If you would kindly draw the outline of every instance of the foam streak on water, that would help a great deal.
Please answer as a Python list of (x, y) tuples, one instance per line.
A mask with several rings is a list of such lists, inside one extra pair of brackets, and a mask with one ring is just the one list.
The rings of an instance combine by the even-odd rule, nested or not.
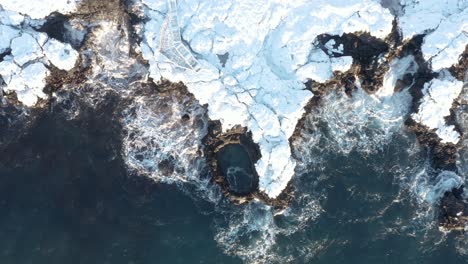
[[(316, 144), (318, 136), (330, 141), (330, 147), (335, 151), (346, 154), (354, 150), (370, 153), (377, 151), (385, 144), (390, 142), (393, 134), (401, 130), (406, 116), (408, 114), (411, 98), (407, 91), (401, 92), (389, 97), (379, 98), (368, 94), (361, 89), (355, 92), (351, 98), (340, 92), (331, 92), (324, 97), (320, 107), (307, 116), (306, 126), (307, 130), (303, 133), (303, 137), (294, 144), (301, 148), (310, 148), (311, 144)], [(326, 125), (324, 129), (319, 128), (322, 124)]]
[(411, 103), (411, 96), (406, 88), (399, 92), (394, 91), (398, 79), (402, 78), (407, 73), (413, 74), (417, 68), (413, 56), (408, 56), (401, 59), (395, 59), (391, 62), (389, 70), (384, 77), (383, 85), (375, 95), (371, 95), (360, 89), (353, 93), (352, 97), (348, 97), (342, 92), (329, 92), (321, 101), (319, 107), (307, 115), (302, 135), (294, 144), (298, 152), (297, 157), (310, 157), (308, 153), (312, 147), (324, 140), (330, 143), (326, 146), (336, 152), (347, 154), (354, 150), (366, 153), (374, 153), (390, 142), (394, 133), (402, 130), (404, 122), (409, 112)]
[[(207, 130), (207, 121), (205, 115), (205, 110), (186, 95), (178, 95), (169, 94), (165, 96), (160, 96), (153, 98), (143, 97), (137, 98), (125, 113), (123, 123), (128, 135), (124, 138), (124, 154), (126, 158), (126, 162), (129, 167), (149, 176), (156, 180), (167, 183), (188, 182), (195, 182), (199, 181), (200, 170), (205, 166), (201, 159), (201, 141)], [(188, 120), (183, 119), (184, 115), (190, 116)]]
[(463, 179), (458, 175), (454, 172), (450, 171), (442, 171), (435, 176), (431, 177), (431, 173), (426, 169), (422, 169), (414, 178), (413, 182), (410, 187), (413, 192), (417, 195), (418, 200), (422, 203), (427, 203), (430, 205), (436, 205), (440, 200), (443, 197), (444, 193), (450, 191), (455, 188), (459, 188), (463, 183)]

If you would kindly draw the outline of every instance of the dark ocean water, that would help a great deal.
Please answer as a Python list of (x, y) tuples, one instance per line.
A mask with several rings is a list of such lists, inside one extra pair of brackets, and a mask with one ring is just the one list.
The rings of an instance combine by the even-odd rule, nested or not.
[[(223, 213), (228, 217), (222, 217), (214, 204), (202, 203), (174, 185), (158, 184), (142, 176), (128, 173), (120, 154), (120, 129), (117, 121), (92, 113), (72, 122), (59, 114), (47, 113), (40, 116), (32, 127), (0, 149), (0, 264), (44, 263), (123, 264), (178, 263), (242, 263), (241, 258), (227, 254), (215, 240), (219, 226), (229, 219), (229, 208), (236, 212), (236, 205), (224, 206)], [(460, 252), (460, 235), (452, 234), (445, 237), (435, 228), (425, 228), (432, 220), (415, 220), (415, 213), (420, 209), (409, 194), (401, 190), (404, 172), (424, 158), (424, 153), (410, 157), (407, 153), (408, 141), (415, 138), (395, 137), (392, 143), (376, 154), (366, 155), (356, 152), (346, 155), (333, 153), (317, 148), (313, 155), (322, 155), (323, 161), (320, 166), (312, 166), (294, 179), (297, 198), (290, 207), (297, 216), (307, 216), (307, 197), (315, 197), (322, 208), (318, 217), (296, 219), (294, 214), (275, 217), (275, 228), (296, 231), (278, 233), (269, 253), (284, 257), (259, 258), (259, 262), (274, 263), (416, 263), (468, 263), (468, 258)], [(254, 258), (247, 258), (243, 261), (255, 262)], [(250, 220), (257, 220), (255, 214)]]
[(174, 186), (157, 184), (143, 177), (128, 174), (123, 162), (118, 154), (119, 144), (115, 136), (109, 132), (114, 124), (106, 119), (90, 119), (80, 122), (68, 121), (56, 115), (45, 115), (21, 138), (0, 153), (0, 264), (40, 263), (134, 263), (241, 263), (238, 259), (223, 255), (213, 239), (210, 215), (202, 214), (193, 201)]

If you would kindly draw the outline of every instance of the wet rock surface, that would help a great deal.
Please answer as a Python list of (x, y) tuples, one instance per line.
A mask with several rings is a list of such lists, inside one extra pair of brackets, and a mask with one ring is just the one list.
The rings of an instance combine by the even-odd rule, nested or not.
[(457, 79), (461, 81), (466, 80), (467, 76), (468, 66), (468, 43), (467, 45), (464, 52), (460, 55), (458, 63), (454, 65), (449, 69), (453, 76), (457, 78)]
[[(353, 65), (347, 73), (335, 72), (334, 78), (324, 84), (311, 80), (305, 86), (313, 92), (314, 96), (305, 108), (306, 112), (299, 121), (293, 136), (290, 140), (291, 145), (299, 135), (305, 124), (305, 116), (316, 107), (320, 107), (322, 97), (328, 93), (345, 92), (350, 98), (358, 88), (356, 77), (361, 81), (361, 88), (372, 95), (383, 83), (383, 77), (388, 70), (390, 61), (394, 59), (412, 55), (418, 66), (417, 71), (412, 74), (407, 74), (397, 81), (395, 87), (395, 93), (407, 87), (412, 97), (411, 113), (417, 112), (423, 94), (422, 91), (425, 84), (439, 75), (432, 71), (428, 62), (424, 59), (421, 48), (425, 35), (416, 35), (411, 39), (404, 41), (395, 28), (385, 41), (374, 38), (365, 34), (345, 34), (341, 36), (322, 35), (317, 38), (323, 51), (333, 57), (348, 56), (353, 56)], [(428, 148), (431, 165), (435, 170), (442, 170), (457, 171), (456, 163), (460, 146), (449, 143), (443, 143), (434, 131), (408, 117), (405, 123), (406, 127), (416, 135), (420, 144)], [(460, 207), (464, 207), (467, 203), (462, 196), (463, 188), (448, 191), (441, 200), (439, 208), (440, 214), (439, 221), (441, 226), (448, 230), (461, 230), (467, 224), (465, 214), (458, 216), (454, 212)], [(458, 63), (450, 68), (450, 72), (459, 80), (465, 80), (467, 57), (465, 50)], [(461, 132), (453, 113), (447, 119), (447, 125), (453, 125)], [(333, 45), (329, 46), (330, 40)]]
[(255, 169), (247, 151), (245, 149), (241, 144), (229, 144), (224, 146), (216, 153), (217, 165), (218, 170), (226, 179), (230, 193), (242, 196), (254, 192), (258, 186), (258, 177), (255, 173)]
[[(317, 40), (320, 44), (321, 49), (332, 57), (351, 56), (353, 59), (354, 69), (353, 69), (355, 76), (360, 76), (362, 88), (369, 92), (375, 92), (376, 89), (382, 85), (383, 74), (385, 74), (386, 70), (381, 68), (386, 66), (386, 64), (378, 63), (379, 56), (382, 56), (388, 52), (390, 48), (388, 44), (383, 40), (374, 37), (366, 33), (358, 34), (350, 34), (348, 33), (341, 36), (321, 35), (317, 37)], [(331, 40), (336, 44), (332, 45), (335, 49), (341, 47), (342, 51), (330, 50), (324, 45)], [(351, 93), (350, 87), (346, 87), (349, 94)]]
[[(205, 155), (212, 170), (214, 182), (220, 185), (225, 195), (231, 198), (232, 202), (243, 203), (254, 198), (258, 190), (258, 176), (254, 168), (255, 162), (259, 159), (261, 154), (257, 145), (252, 141), (250, 132), (249, 134), (245, 128), (239, 126), (227, 131), (223, 133), (221, 129), (221, 124), (217, 121), (210, 121), (208, 128), (208, 132), (203, 141), (205, 148)], [(232, 158), (241, 159), (236, 162), (247, 170), (247, 175), (242, 175), (239, 177), (244, 177), (245, 186), (238, 186), (236, 183), (235, 175), (229, 176), (228, 173), (229, 168), (236, 165), (232, 163)], [(227, 151), (235, 149), (234, 153)]]
[(462, 196), (464, 191), (464, 187), (462, 186), (445, 193), (440, 202), (438, 221), (439, 219), (439, 226), (442, 231), (460, 231), (465, 232), (468, 224), (468, 205)]
[[(204, 152), (213, 173), (213, 181), (221, 186), (222, 191), (233, 203), (242, 204), (250, 201), (254, 199), (258, 199), (277, 208), (284, 208), (290, 203), (293, 196), (293, 189), (289, 185), (276, 199), (272, 199), (258, 190), (258, 182), (259, 178), (254, 166), (261, 156), (258, 145), (252, 141), (251, 134), (245, 127), (237, 126), (225, 132), (221, 131), (221, 124), (217, 121), (210, 121), (207, 134), (203, 140), (205, 148)], [(229, 169), (234, 170), (241, 165), (243, 172), (233, 173), (234, 171), (229, 172)]]

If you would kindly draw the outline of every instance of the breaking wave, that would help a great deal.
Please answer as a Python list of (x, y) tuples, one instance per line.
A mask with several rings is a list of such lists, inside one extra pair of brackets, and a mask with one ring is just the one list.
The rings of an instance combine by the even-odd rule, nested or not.
[(402, 131), (404, 122), (409, 111), (411, 103), (411, 95), (405, 90), (392, 96), (380, 98), (374, 95), (370, 95), (361, 89), (358, 89), (351, 98), (342, 92), (329, 92), (321, 101), (320, 105), (309, 114), (306, 117), (304, 128), (299, 139), (294, 142), (297, 157), (310, 157), (310, 152), (312, 148), (320, 148), (328, 152), (339, 153), (344, 155), (348, 154), (353, 150), (369, 154), (382, 150), (384, 146), (390, 143), (394, 134)]
[[(136, 170), (139, 174), (146, 175), (157, 181), (170, 184), (177, 184), (188, 183), (209, 191), (208, 185), (210, 180), (206, 163), (202, 155), (203, 151), (201, 140), (206, 135), (208, 122), (205, 109), (189, 96), (181, 93), (176, 90), (154, 96), (142, 96), (134, 98), (132, 103), (124, 112), (122, 121), (126, 135), (123, 142), (123, 152), (126, 163), (130, 169)], [(215, 193), (211, 193), (211, 199), (217, 200)]]

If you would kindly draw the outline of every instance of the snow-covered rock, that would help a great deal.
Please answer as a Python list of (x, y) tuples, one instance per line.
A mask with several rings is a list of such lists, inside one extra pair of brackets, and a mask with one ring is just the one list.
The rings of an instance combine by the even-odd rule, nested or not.
[(453, 102), (460, 94), (464, 83), (455, 79), (449, 73), (445, 73), (444, 76), (432, 80), (425, 84), (423, 91), (424, 97), (423, 97), (417, 113), (413, 114), (412, 118), (416, 121), (426, 126), (431, 129), (435, 129), (436, 134), (440, 137), (442, 143), (451, 143), (456, 144), (460, 138), (460, 134), (454, 130), (455, 126), (446, 124), (445, 117), (450, 116), (450, 110), (452, 107)]
[(331, 58), (324, 52), (319, 48), (315, 48), (310, 51), (310, 59), (307, 64), (297, 70), (296, 74), (298, 79), (304, 81), (308, 79), (312, 79), (319, 82), (325, 82), (333, 77), (333, 71), (340, 71), (344, 72), (348, 70), (351, 66), (353, 61), (350, 56), (345, 56), (341, 57)]
[(7, 10), (2, 9), (1, 4), (0, 2), (0, 24), (14, 26), (19, 26), (24, 20), (24, 16), (18, 13), (13, 11)]
[(26, 33), (22, 33), (20, 37), (14, 38), (11, 42), (11, 53), (13, 57), (15, 62), (20, 66), (22, 66), (28, 62), (39, 59), (43, 56), (42, 52), (41, 47), (38, 42), (37, 39), (30, 34)]
[(54, 39), (49, 39), (43, 46), (44, 53), (52, 64), (56, 66), (57, 68), (65, 70), (70, 70), (74, 67), (75, 63), (79, 56), (78, 52), (73, 49), (70, 44), (66, 43), (62, 43)]
[[(254, 141), (260, 145), (262, 157), (256, 164), (257, 171), (260, 176), (260, 190), (274, 198), (280, 194), (294, 174), (295, 162), (292, 158), (288, 140), (291, 136), (306, 104), (313, 95), (305, 89), (303, 82), (308, 78), (326, 82), (331, 76), (334, 70), (346, 71), (352, 63), (351, 57), (331, 58), (313, 44), (317, 35), (325, 33), (338, 35), (349, 32), (366, 31), (379, 38), (383, 38), (391, 32), (393, 16), (376, 1), (364, 0), (352, 0), (286, 1), (282, 0), (262, 1), (250, 0), (240, 1), (222, 0), (218, 1), (198, 0), (179, 0), (177, 10), (182, 37), (190, 47), (198, 61), (199, 71), (183, 70), (160, 52), (161, 27), (169, 8), (160, 1), (143, 0), (145, 15), (149, 19), (144, 26), (144, 39), (141, 46), (144, 58), (149, 61), (151, 76), (156, 82), (162, 77), (174, 82), (182, 81), (202, 104), (208, 104), (210, 118), (220, 120), (225, 131), (237, 124), (249, 127), (252, 132)], [(220, 62), (218, 55), (227, 58), (224, 62)]]
[(464, 50), (468, 42), (468, 1), (464, 0), (448, 0), (444, 1), (436, 0), (426, 0), (422, 1), (416, 0), (401, 0), (401, 3), (404, 7), (404, 14), (399, 19), (399, 24), (405, 40), (419, 34), (426, 34), (422, 47), (422, 51), (425, 59), (431, 61), (433, 70), (436, 71), (449, 67), (458, 61), (458, 57)]
[(0, 4), (4, 9), (16, 12), (21, 14), (26, 15), (34, 19), (41, 19), (54, 12), (58, 12), (64, 14), (72, 12), (77, 6), (80, 1), (81, 0), (36, 0), (32, 1), (16, 0), (1, 0)]
[(0, 54), (5, 52), (11, 45), (11, 40), (19, 35), (19, 32), (13, 28), (9, 26), (0, 24), (0, 37), (1, 35), (0, 42)]
[(8, 85), (4, 89), (7, 93), (12, 91), (16, 92), (18, 100), (27, 106), (32, 106), (36, 103), (38, 98), (46, 98), (46, 95), (42, 91), (45, 85), (45, 79), (48, 74), (48, 71), (43, 63), (37, 62), (29, 65), (23, 68), (18, 67), (14, 62), (11, 57), (10, 57), (0, 63), (0, 74)]
[(39, 98), (46, 98), (46, 95), (42, 91), (46, 83), (45, 78), (49, 75), (49, 71), (45, 66), (52, 64), (60, 69), (69, 70), (74, 66), (78, 56), (78, 52), (72, 49), (70, 45), (62, 43), (54, 39), (50, 38), (44, 33), (38, 32), (34, 30), (26, 19), (25, 15), (35, 18), (42, 18), (54, 11), (69, 11), (73, 9), (70, 7), (78, 2), (76, 1), (71, 2), (66, 0), (56, 1), (49, 1), (41, 0), (33, 4), (24, 1), (2, 0), (0, 3), (0, 54), (10, 50), (11, 54), (4, 57), (3, 61), (0, 61), (0, 74), (6, 85), (3, 89), (6, 93), (14, 91), (17, 95), (18, 100), (27, 106), (34, 106)]

